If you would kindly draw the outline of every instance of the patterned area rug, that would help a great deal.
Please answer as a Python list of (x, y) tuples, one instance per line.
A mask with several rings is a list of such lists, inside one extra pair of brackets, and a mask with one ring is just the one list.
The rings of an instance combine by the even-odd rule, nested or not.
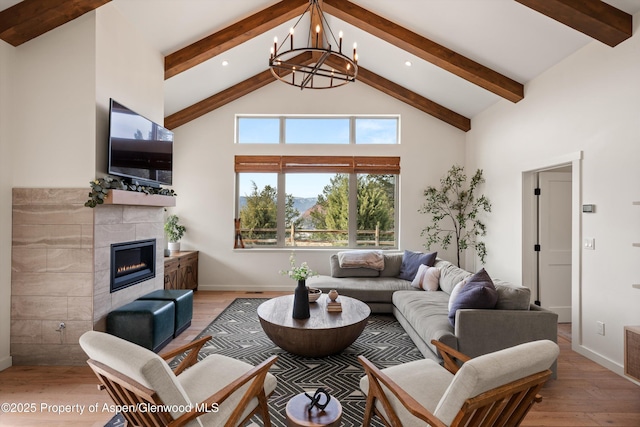
[[(357, 362), (357, 355), (364, 355), (377, 366), (382, 368), (424, 358), (399, 323), (390, 315), (372, 315), (361, 336), (348, 348), (342, 354), (323, 358), (306, 358), (290, 354), (274, 345), (264, 333), (257, 317), (257, 307), (266, 299), (237, 299), (206, 328), (199, 336), (212, 335), (212, 340), (204, 346), (199, 358), (211, 353), (223, 354), (256, 365), (275, 353), (279, 358), (275, 365), (270, 371), (278, 380), (278, 386), (269, 399), (271, 419), (274, 426), (285, 426), (285, 407), (290, 398), (302, 392), (313, 392), (320, 387), (325, 388), (331, 395), (339, 400), (343, 407), (342, 427), (361, 426), (365, 407), (365, 398), (359, 388), (359, 380), (364, 374), (363, 367)], [(254, 417), (252, 426), (263, 426), (260, 417)], [(376, 420), (374, 426), (382, 426)]]

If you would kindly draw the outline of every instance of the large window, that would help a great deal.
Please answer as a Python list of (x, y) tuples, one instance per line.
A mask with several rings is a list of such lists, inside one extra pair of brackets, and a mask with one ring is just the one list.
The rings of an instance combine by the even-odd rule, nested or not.
[(359, 248), (397, 248), (397, 184), (397, 177), (399, 173), (399, 157), (303, 156), (236, 156), (235, 163), (238, 187), (238, 206), (243, 242), (251, 246), (268, 247), (318, 247), (333, 246)]
[[(397, 248), (397, 180), (400, 170), (399, 157), (355, 156), (259, 156), (235, 156), (235, 170), (237, 177), (237, 215), (241, 220), (241, 234), (245, 245), (257, 247), (310, 247)], [(236, 123), (236, 140), (238, 144), (286, 144), (291, 146), (278, 148), (278, 152), (299, 152), (301, 144), (369, 145), (374, 144), (399, 144), (399, 116), (238, 116)], [(379, 150), (368, 148), (354, 148), (349, 151), (371, 153)]]

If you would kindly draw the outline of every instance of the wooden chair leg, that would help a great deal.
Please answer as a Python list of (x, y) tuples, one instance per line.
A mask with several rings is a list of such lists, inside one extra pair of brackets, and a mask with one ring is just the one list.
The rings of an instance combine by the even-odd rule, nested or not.
[(371, 423), (375, 406), (375, 400), (372, 394), (370, 393), (367, 397), (366, 401), (365, 412), (364, 411), (363, 427), (369, 427)]
[(263, 390), (258, 396), (259, 406), (264, 427), (271, 427), (271, 423), (268, 405), (267, 398)]

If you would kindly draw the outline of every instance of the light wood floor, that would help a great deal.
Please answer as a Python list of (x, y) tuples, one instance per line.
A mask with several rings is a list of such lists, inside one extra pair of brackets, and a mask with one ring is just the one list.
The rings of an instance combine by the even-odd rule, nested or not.
[[(570, 325), (559, 325), (558, 343), (561, 349), (559, 361), (559, 379), (549, 381), (543, 390), (544, 401), (535, 406), (523, 425), (532, 426), (640, 426), (640, 387), (570, 350)], [(103, 408), (112, 403), (105, 393), (97, 390), (95, 377), (88, 367), (33, 367), (15, 366), (0, 372), (0, 402), (14, 404), (12, 409), (20, 409), (22, 413), (9, 413), (0, 411), (0, 426), (102, 426), (114, 415)], [(202, 330), (231, 302), (238, 297), (273, 297), (283, 293), (270, 293), (213, 292), (197, 291), (194, 300), (194, 316), (192, 326), (164, 349), (168, 350), (190, 341)], [(80, 415), (78, 408), (84, 406), (84, 413)], [(55, 411), (67, 411), (62, 414)]]

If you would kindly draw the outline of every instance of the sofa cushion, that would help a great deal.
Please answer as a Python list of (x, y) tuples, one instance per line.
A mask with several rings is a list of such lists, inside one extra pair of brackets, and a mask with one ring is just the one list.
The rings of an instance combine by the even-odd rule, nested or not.
[(431, 343), (432, 339), (437, 340), (446, 335), (454, 335), (454, 329), (448, 320), (448, 303), (449, 295), (441, 291), (429, 292), (416, 292), (398, 291), (393, 294), (393, 303), (396, 309), (407, 321), (411, 325), (422, 341), (436, 354), (436, 348)]
[(380, 273), (380, 277), (396, 277), (399, 275), (402, 262), (403, 254), (402, 252), (383, 252), (384, 262), (384, 269)]
[(459, 282), (472, 275), (472, 273), (462, 269), (447, 261), (439, 260), (433, 265), (441, 270), (440, 281), (440, 289), (450, 295), (454, 288)]
[(530, 306), (531, 291), (529, 288), (522, 286), (516, 286), (510, 283), (496, 279), (494, 279), (493, 282), (498, 294), (498, 299), (495, 308), (505, 310), (528, 310)]
[(469, 278), (466, 283), (461, 288), (458, 294), (453, 301), (448, 317), (453, 326), (455, 323), (455, 315), (457, 310), (462, 309), (490, 309), (495, 308), (498, 299), (498, 295), (491, 279), (484, 268)]
[(380, 271), (368, 268), (357, 267), (355, 268), (341, 268), (339, 262), (339, 258), (337, 254), (333, 254), (330, 258), (330, 262), (331, 276), (336, 278), (357, 277), (379, 277)]
[(403, 256), (398, 278), (410, 281), (414, 279), (420, 265), (425, 264), (423, 265), (433, 266), (436, 260), (437, 252), (427, 253), (416, 252), (405, 250)]
[(430, 267), (426, 265), (420, 265), (420, 266), (412, 283), (413, 287), (427, 291), (437, 291), (439, 286), (440, 270), (434, 267)]

